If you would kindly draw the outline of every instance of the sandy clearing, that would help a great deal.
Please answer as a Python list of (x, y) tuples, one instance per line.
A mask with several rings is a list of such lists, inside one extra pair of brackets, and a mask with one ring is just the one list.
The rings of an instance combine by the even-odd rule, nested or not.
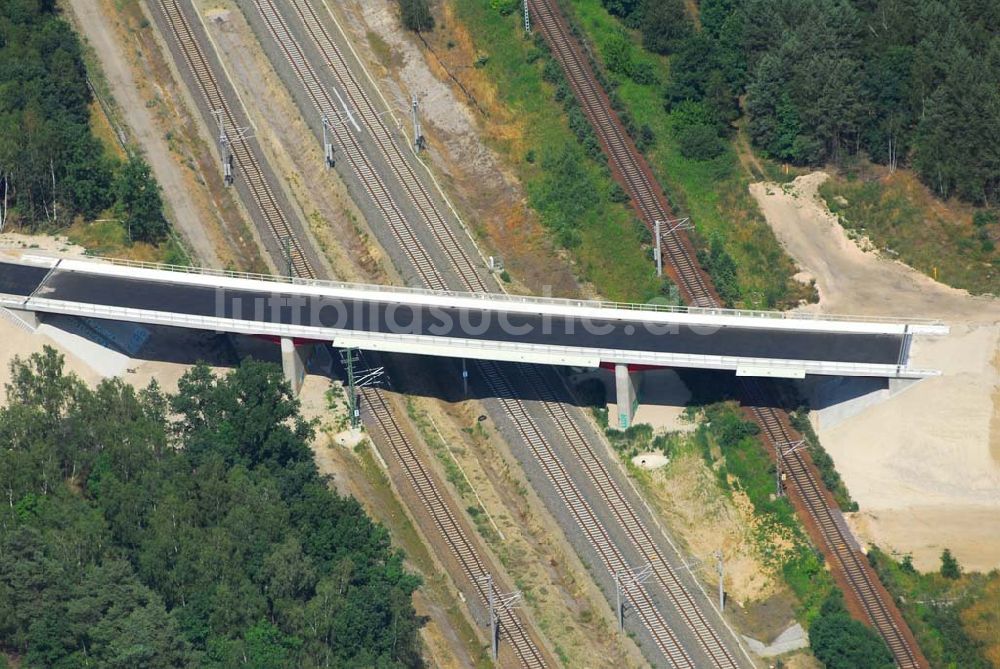
[(16, 260), (24, 253), (48, 255), (55, 254), (62, 256), (80, 256), (85, 255), (85, 249), (73, 243), (66, 237), (57, 235), (53, 236), (47, 235), (33, 235), (20, 233), (9, 232), (0, 234), (0, 253), (9, 258)]
[[(191, 362), (158, 358), (153, 351), (164, 347), (181, 349), (193, 360), (197, 355), (215, 363), (209, 343), (211, 334), (179, 331), (170, 334), (168, 343), (158, 342), (156, 333), (143, 350), (142, 355), (154, 354), (149, 359), (129, 358), (44, 324), (38, 332), (32, 333), (16, 326), (4, 318), (0, 318), (0, 340), (4, 344), (0, 349), (0, 406), (6, 401), (5, 385), (10, 381), (10, 364), (17, 357), (25, 358), (49, 345), (64, 355), (65, 371), (74, 373), (90, 386), (95, 386), (112, 374), (100, 371), (112, 369), (119, 371), (123, 381), (138, 388), (143, 388), (155, 380), (165, 392), (175, 392), (179, 380), (192, 366)], [(218, 372), (226, 371), (224, 367), (212, 366)], [(116, 364), (118, 358), (124, 360), (124, 364)], [(45, 332), (52, 332), (55, 337), (48, 336)]]
[(1000, 461), (996, 456), (995, 403), (1000, 377), (996, 364), (1000, 334), (1000, 300), (976, 297), (938, 283), (898, 261), (890, 261), (863, 250), (849, 238), (816, 192), (828, 175), (818, 172), (798, 178), (786, 187), (771, 183), (753, 184), (750, 188), (779, 239), (803, 270), (815, 278), (821, 301), (802, 310), (836, 313), (943, 318), (953, 329), (947, 338), (919, 340), (913, 351), (914, 366), (942, 370), (943, 376), (923, 381), (901, 394), (831, 428), (819, 427), (820, 436), (863, 511), (850, 520), (861, 537), (891, 550), (912, 553), (918, 568), (935, 569), (941, 550), (947, 545), (967, 568), (984, 570), (1000, 566)]
[(787, 186), (770, 183), (751, 184), (750, 189), (779, 239), (799, 266), (815, 278), (820, 296), (819, 304), (806, 309), (830, 313), (876, 316), (923, 317), (990, 323), (1000, 322), (1000, 300), (970, 296), (967, 292), (943, 285), (898, 261), (884, 259), (863, 250), (850, 238), (819, 196), (818, 188), (829, 176), (823, 172), (815, 172), (798, 178)]
[[(6, 385), (11, 381), (10, 366), (16, 357), (26, 358), (35, 353), (41, 352), (46, 345), (59, 349), (58, 345), (47, 337), (30, 333), (14, 325), (4, 318), (0, 318), (0, 340), (4, 344), (0, 349), (0, 405), (6, 404)], [(65, 354), (65, 371), (74, 373), (90, 385), (94, 385), (101, 380), (100, 376), (83, 360), (72, 354)]]

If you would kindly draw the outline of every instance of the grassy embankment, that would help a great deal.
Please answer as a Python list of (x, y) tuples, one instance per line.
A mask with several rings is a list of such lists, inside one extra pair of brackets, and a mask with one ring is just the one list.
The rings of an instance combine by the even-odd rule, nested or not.
[(564, 105), (573, 106), (557, 82), (561, 74), (547, 53), (532, 38), (525, 36), (517, 12), (504, 16), (480, 0), (453, 0), (454, 17), (467, 29), (480, 55), (475, 65), (494, 86), (497, 103), (507, 108), (516, 119), (514, 126), (503, 138), (492, 140), (493, 147), (507, 157), (527, 191), (530, 205), (561, 246), (570, 250), (582, 279), (591, 282), (599, 293), (611, 300), (645, 301), (663, 292), (639, 225), (610, 175), (605, 161), (584, 144), (587, 128), (580, 126), (579, 115), (566, 113)]
[[(801, 299), (813, 299), (813, 290), (790, 279), (797, 271), (790, 258), (786, 255), (748, 192), (749, 174), (741, 167), (736, 140), (728, 143), (720, 156), (709, 160), (693, 160), (682, 156), (675, 140), (675, 119), (664, 108), (663, 87), (669, 75), (669, 59), (655, 55), (643, 49), (639, 35), (625, 29), (619, 20), (608, 13), (599, 0), (573, 0), (561, 3), (587, 41), (605, 79), (613, 88), (622, 108), (640, 134), (645, 126), (649, 131), (642, 147), (658, 179), (680, 215), (691, 217), (703, 247), (717, 239), (735, 263), (737, 298), (732, 301), (741, 306), (763, 308), (794, 306)], [(632, 46), (627, 56), (637, 67), (655, 75), (651, 83), (639, 83), (628, 77), (611, 72), (606, 66), (607, 49), (621, 48), (615, 37), (623, 34), (630, 38)]]
[(966, 289), (973, 293), (1000, 295), (1000, 252), (995, 245), (1000, 233), (1000, 218), (995, 211), (978, 210), (956, 201), (943, 202), (934, 197), (912, 172), (905, 170), (890, 174), (883, 168), (859, 162), (823, 184), (820, 191), (831, 211), (836, 213), (850, 236), (866, 236), (883, 254), (900, 260), (920, 271), (951, 286)]
[[(624, 432), (608, 430), (609, 438), (635, 479), (643, 488), (655, 485), (652, 474), (631, 465), (630, 459), (639, 452), (660, 451), (674, 462), (694, 450), (700, 453), (708, 470), (712, 472), (721, 490), (730, 495), (739, 490), (752, 502), (755, 520), (752, 531), (757, 552), (766, 566), (781, 576), (800, 602), (799, 618), (808, 625), (822, 616), (823, 604), (834, 595), (835, 586), (819, 555), (806, 538), (787, 499), (773, 499), (773, 465), (760, 448), (755, 436), (757, 426), (745, 421), (732, 404), (715, 404), (688, 410), (692, 419), (701, 419), (697, 429), (690, 435), (676, 433), (655, 435), (650, 425), (637, 425)], [(933, 667), (982, 669), (1000, 665), (1000, 572), (963, 574), (952, 579), (937, 573), (918, 574), (907, 557), (897, 560), (871, 545), (868, 558), (897, 603)]]
[(752, 529), (757, 554), (765, 566), (781, 577), (795, 595), (800, 605), (798, 613), (802, 622), (809, 623), (817, 616), (821, 605), (834, 588), (832, 579), (824, 566), (822, 557), (815, 551), (797, 519), (793, 508), (786, 498), (774, 498), (774, 468), (756, 438), (758, 426), (743, 419), (735, 405), (726, 402), (698, 408), (689, 408), (690, 419), (698, 421), (698, 428), (691, 434), (674, 433), (655, 435), (650, 425), (637, 425), (625, 431), (608, 430), (609, 439), (640, 484), (649, 485), (648, 473), (631, 466), (631, 458), (639, 452), (657, 450), (672, 459), (686, 452), (694, 451), (700, 454), (707, 468), (711, 470), (719, 487), (728, 495), (737, 490), (745, 494), (752, 505), (756, 521)]
[(688, 407), (688, 418), (698, 424), (694, 433), (656, 433), (649, 424), (637, 424), (623, 431), (608, 428), (605, 390), (600, 382), (590, 380), (577, 385), (576, 392), (583, 404), (589, 407), (632, 477), (645, 487), (651, 485), (650, 473), (632, 465), (631, 459), (641, 452), (660, 451), (670, 460), (692, 451), (699, 453), (721, 489), (728, 495), (737, 489), (746, 494), (759, 521), (753, 527), (757, 551), (764, 564), (782, 576), (801, 604), (800, 614), (803, 621), (810, 621), (817, 615), (821, 604), (833, 588), (833, 582), (822, 563), (822, 559), (812, 547), (786, 498), (774, 499), (774, 467), (756, 437), (760, 428), (743, 418), (733, 403), (717, 403)]

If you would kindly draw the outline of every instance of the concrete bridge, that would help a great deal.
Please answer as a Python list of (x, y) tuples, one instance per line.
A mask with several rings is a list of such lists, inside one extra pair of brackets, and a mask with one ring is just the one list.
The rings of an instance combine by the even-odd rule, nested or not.
[(746, 376), (801, 378), (808, 376), (871, 377), (900, 381), (936, 375), (935, 371), (910, 368), (912, 338), (947, 334), (949, 328), (938, 322), (913, 320), (908, 322), (773, 312), (644, 305), (506, 295), (433, 291), (256, 275), (118, 261), (50, 257), (26, 254), (15, 260), (0, 262), (0, 305), (31, 321), (49, 313), (270, 337), (281, 341), (285, 373), (296, 389), (304, 372), (303, 349), (314, 342), (330, 342), (336, 347), (426, 355), (588, 367), (614, 367), (623, 423), (628, 424), (635, 404), (635, 375), (649, 367), (683, 367), (728, 370)]

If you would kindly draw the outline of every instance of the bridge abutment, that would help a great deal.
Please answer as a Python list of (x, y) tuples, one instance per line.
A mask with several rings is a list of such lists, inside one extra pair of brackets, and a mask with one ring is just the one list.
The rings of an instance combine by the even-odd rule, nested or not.
[(830, 429), (867, 410), (890, 399), (912, 387), (922, 379), (856, 377), (812, 376), (801, 382), (799, 386), (803, 394), (808, 399), (816, 427)]
[(14, 321), (19, 326), (32, 331), (36, 331), (41, 322), (39, 314), (35, 311), (18, 309), (10, 307), (0, 308), (8, 313), (8, 318)]

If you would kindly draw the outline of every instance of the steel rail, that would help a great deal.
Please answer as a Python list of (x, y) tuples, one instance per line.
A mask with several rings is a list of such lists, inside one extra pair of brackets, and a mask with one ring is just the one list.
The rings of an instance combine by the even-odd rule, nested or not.
[[(338, 48), (308, 2), (301, 0), (289, 0), (346, 95), (357, 110), (360, 117), (379, 145), (381, 154), (389, 163), (426, 223), (430, 225), (435, 238), (451, 261), (464, 289), (471, 292), (484, 292), (488, 288), (465, 251), (458, 243), (451, 229), (410, 169), (381, 118), (357, 81)], [(496, 363), (480, 362), (479, 367), (505, 412), (538, 459), (550, 480), (568, 506), (593, 547), (612, 574), (624, 568), (625, 564), (618, 549), (601, 537), (608, 537), (606, 530), (591, 530), (599, 521), (575, 487), (567, 488), (568, 474), (543, 435), (532, 422), (523, 401), (509, 399), (509, 383)], [(691, 666), (691, 660), (663, 619), (650, 596), (641, 586), (634, 586), (637, 610), (659, 649), (676, 666)], [(637, 547), (650, 534), (635, 535), (633, 526), (622, 527)], [(693, 601), (687, 591), (673, 603), (681, 611)], [(573, 438), (559, 422), (554, 425), (569, 441)], [(604, 481), (612, 481), (601, 463), (597, 463)], [(714, 641), (706, 644), (710, 649), (722, 645), (717, 636)], [(668, 589), (667, 593), (673, 601), (677, 594)], [(698, 634), (699, 630), (694, 626), (691, 630)], [(615, 487), (618, 497), (623, 494)], [(272, 0), (255, 0), (260, 3)], [(721, 664), (726, 667), (736, 664)]]
[(739, 666), (715, 630), (708, 622), (692, 596), (680, 581), (675, 570), (666, 559), (630, 503), (602, 465), (593, 449), (567, 410), (534, 366), (526, 366), (523, 372), (529, 383), (537, 393), (545, 410), (568, 439), (579, 464), (585, 469), (620, 525), (625, 528), (645, 561), (652, 565), (654, 575), (715, 666), (733, 669)]
[[(488, 585), (483, 577), (489, 574), (481, 558), (469, 540), (433, 478), (418, 457), (393, 416), (380, 389), (363, 389), (364, 405), (395, 454), (413, 488), (483, 604), (489, 601), (491, 594), (487, 588), (492, 588), (494, 598), (501, 595), (497, 582), (491, 580)], [(355, 169), (360, 169), (359, 174), (369, 193), (393, 230), (394, 235), (426, 286), (432, 289), (444, 289), (444, 281), (398, 208), (390, 193), (349, 130), (344, 125), (335, 125), (334, 130)], [(333, 102), (272, 0), (254, 0), (271, 34), (318, 110), (322, 112), (334, 109)], [(542, 651), (531, 637), (519, 615), (508, 609), (501, 609), (497, 614), (501, 633), (509, 640), (522, 666), (530, 669), (547, 666)]]
[[(577, 42), (570, 34), (558, 7), (554, 7), (552, 0), (534, 0), (531, 5), (542, 31), (567, 77), (569, 85), (574, 92), (615, 170), (621, 177), (644, 224), (653, 233), (656, 220), (666, 221), (673, 215), (664, 197), (654, 184), (649, 167), (624, 130), (619, 119), (611, 108), (606, 95), (581, 51)], [(673, 276), (688, 303), (698, 306), (718, 306), (719, 302), (710, 281), (694, 260), (682, 230), (674, 233), (661, 235), (665, 255), (674, 270)]]
[[(495, 362), (480, 362), (478, 367), (509, 419), (532, 452), (561, 499), (611, 575), (627, 572), (635, 566), (628, 563), (556, 454), (535, 421), (528, 412), (524, 402), (516, 399), (509, 377)], [(641, 584), (629, 584), (629, 599), (657, 646), (674, 668), (681, 669), (692, 669), (696, 666), (664, 619), (649, 593)]]
[(355, 78), (342, 53), (317, 15), (311, 4), (305, 0), (289, 0), (289, 4), (295, 11), (324, 60), (345, 92), (347, 98), (359, 113), (385, 161), (410, 201), (414, 206), (468, 289), (474, 292), (491, 292), (490, 288), (477, 270), (476, 265), (459, 243), (452, 230), (397, 145), (383, 119)]
[[(482, 577), (489, 573), (440, 491), (433, 477), (422, 464), (389, 410), (381, 391), (377, 389), (365, 389), (365, 403), (378, 429), (397, 455), (408, 479), (463, 571), (469, 578), (482, 602), (487, 602), (489, 595)], [(279, 242), (292, 249), (292, 270), (299, 279), (316, 280), (317, 273), (301, 250), (301, 246), (274, 200), (271, 190), (255, 157), (241, 136), (230, 139), (238, 166), (248, 178), (248, 188)], [(232, 110), (222, 94), (214, 74), (177, 0), (157, 0), (198, 87), (211, 110), (221, 111), (228, 127), (236, 127)], [(526, 632), (517, 614), (505, 608), (497, 613), (500, 630), (509, 639), (522, 666), (532, 669), (546, 667), (542, 652)], [(407, 226), (397, 226), (398, 242), (410, 252), (408, 256), (429, 288), (444, 288), (444, 282)], [(371, 177), (369, 193), (375, 201), (385, 207), (383, 211), (390, 224), (403, 220), (394, 203), (378, 180), (359, 147), (353, 144), (354, 151), (349, 152), (353, 167), (363, 174), (366, 166)], [(321, 110), (323, 103), (330, 104), (321, 87), (310, 87), (308, 77), (297, 69), (298, 76)], [(305, 59), (295, 60), (298, 54), (292, 49), (284, 48), (285, 56), (301, 65), (307, 65)], [(276, 13), (271, 13), (269, 28), (276, 30)], [(491, 586), (496, 596), (499, 592), (495, 583)], [(343, 141), (344, 148), (353, 146), (349, 141)], [(275, 31), (276, 40), (282, 34)]]
[[(432, 261), (417, 239), (381, 178), (346, 125), (341, 123), (333, 123), (330, 128), (338, 140), (359, 180), (387, 223), (401, 249), (431, 289), (444, 289), (446, 284)], [(275, 42), (279, 47), (318, 112), (330, 118), (336, 118), (335, 104), (327, 89), (322, 85), (314, 69), (290, 31), (274, 3), (269, 0), (257, 0), (255, 4)]]
[[(361, 390), (365, 409), (373, 416), (385, 442), (389, 444), (442, 537), (459, 563), (469, 581), (474, 584), (481, 601), (485, 604), (490, 596), (484, 577), (489, 575), (489, 571), (448, 506), (439, 488), (433, 484), (433, 480), (427, 469), (400, 428), (380, 391), (372, 388), (365, 388)], [(503, 638), (510, 640), (522, 667), (539, 668), (546, 666), (542, 653), (525, 630), (519, 617), (510, 609), (502, 608), (496, 613)], [(494, 597), (499, 598), (501, 594), (496, 582), (488, 581)]]
[[(922, 655), (913, 649), (913, 641), (907, 638), (908, 630), (898, 613), (893, 611), (875, 583), (875, 576), (843, 524), (837, 520), (838, 511), (832, 508), (823, 489), (810, 470), (809, 464), (801, 450), (795, 450), (790, 453), (778, 454), (782, 446), (798, 439), (798, 435), (786, 426), (783, 413), (771, 407), (758, 403), (748, 408), (761, 428), (763, 435), (774, 451), (776, 457), (782, 457), (782, 469), (795, 484), (791, 491), (800, 497), (809, 516), (821, 532), (826, 554), (833, 557), (872, 625), (884, 639), (900, 669), (918, 669), (927, 665)], [(745, 379), (743, 385), (752, 397), (768, 400), (770, 394), (757, 380)]]
[[(532, 6), (545, 35), (613, 165), (622, 176), (626, 188), (647, 226), (669, 217), (669, 211), (656, 195), (650, 180), (650, 172), (637, 148), (627, 137), (593, 71), (582, 55), (579, 44), (571, 35), (555, 0), (531, 0)], [(819, 531), (821, 547), (845, 578), (871, 624), (885, 640), (897, 663), (905, 669), (929, 666), (916, 644), (900, 613), (886, 593), (876, 586), (877, 577), (847, 538), (842, 524), (835, 522), (835, 514), (809, 464), (808, 455), (797, 451), (789, 456), (791, 465), (785, 468), (794, 489), (801, 497), (810, 517)], [(711, 307), (721, 306), (711, 281), (695, 263), (688, 246), (680, 242), (682, 232), (663, 237), (667, 252), (666, 258), (681, 291), (688, 302), (698, 306)], [(766, 389), (756, 380), (742, 379), (741, 383), (751, 415), (761, 427), (766, 440), (774, 447), (795, 440), (798, 435), (786, 425), (787, 413), (771, 407)]]
[(242, 134), (230, 104), (222, 93), (211, 67), (184, 14), (176, 0), (156, 0), (170, 27), (175, 40), (210, 111), (221, 115), (223, 128), (233, 152), (233, 156), (240, 173), (245, 180), (255, 204), (280, 248), (287, 249), (292, 267), (297, 275), (315, 277), (314, 273), (300, 243), (279, 206), (257, 159), (246, 138)]

